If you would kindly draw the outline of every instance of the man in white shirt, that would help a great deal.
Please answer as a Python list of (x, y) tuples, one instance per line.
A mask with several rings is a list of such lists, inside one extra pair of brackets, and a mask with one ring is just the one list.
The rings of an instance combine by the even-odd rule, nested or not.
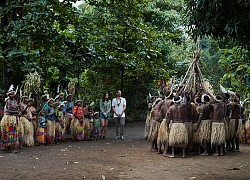
[(116, 94), (116, 99), (115, 97), (112, 101), (112, 109), (114, 112), (114, 119), (116, 126), (116, 138), (114, 139), (120, 139), (124, 140), (123, 131), (125, 123), (125, 117), (126, 103), (126, 99), (122, 97), (121, 96), (121, 92), (119, 89)]

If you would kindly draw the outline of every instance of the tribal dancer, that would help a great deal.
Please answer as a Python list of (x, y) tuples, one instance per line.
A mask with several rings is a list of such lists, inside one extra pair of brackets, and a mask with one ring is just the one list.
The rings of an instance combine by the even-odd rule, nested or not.
[[(167, 114), (169, 120), (167, 126), (171, 128), (170, 129), (168, 128), (169, 134), (169, 146), (173, 147), (172, 148), (172, 153), (169, 157), (173, 158), (174, 156), (175, 158), (175, 148), (178, 147), (182, 148), (183, 155), (182, 156), (182, 157), (186, 157), (185, 152), (186, 147), (187, 149), (188, 141), (188, 134), (187, 129), (185, 125), (185, 114), (186, 104), (182, 103), (181, 104), (182, 98), (179, 96), (177, 96), (173, 98), (174, 105), (171, 106), (168, 111)], [(170, 123), (171, 119), (172, 121), (171, 126)]]
[(17, 152), (18, 144), (18, 140), (19, 140), (17, 128), (19, 119), (19, 115), (18, 106), (16, 99), (15, 100), (16, 92), (13, 90), (14, 88), (12, 84), (7, 94), (8, 98), (7, 96), (6, 101), (5, 99), (6, 104), (4, 108), (4, 115), (0, 123), (0, 126), (2, 134), (1, 141), (2, 139), (2, 150), (4, 150), (7, 152), (14, 150), (14, 152)]
[(226, 141), (225, 132), (225, 125), (224, 120), (226, 113), (226, 106), (224, 102), (223, 103), (223, 98), (220, 96), (216, 96), (215, 101), (216, 101), (215, 104), (212, 105), (212, 122), (211, 141), (211, 145), (216, 147), (216, 151), (215, 155), (217, 156), (222, 155), (220, 156), (224, 155), (224, 146)]
[(209, 153), (208, 150), (210, 142), (211, 134), (211, 126), (212, 124), (210, 116), (212, 109), (211, 105), (209, 104), (210, 100), (210, 98), (209, 96), (204, 94), (201, 99), (202, 103), (200, 110), (199, 118), (198, 121), (196, 130), (197, 130), (199, 135), (200, 141), (204, 148), (204, 153), (200, 155), (204, 155), (208, 156)]

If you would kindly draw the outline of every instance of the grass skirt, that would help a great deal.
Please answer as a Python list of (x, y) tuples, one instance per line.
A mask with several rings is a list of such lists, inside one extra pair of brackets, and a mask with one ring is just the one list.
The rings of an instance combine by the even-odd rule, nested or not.
[(236, 122), (237, 120), (235, 119), (231, 119), (229, 123), (229, 135), (230, 139), (234, 138), (235, 137), (240, 138), (242, 135), (243, 131), (243, 127), (242, 120), (240, 119), (237, 121), (239, 121), (237, 130), (236, 127)]
[(155, 141), (153, 140), (157, 140), (159, 128), (160, 127), (160, 123), (158, 121), (152, 120), (151, 121), (149, 130), (148, 139), (148, 140)]
[(83, 121), (81, 122), (76, 118), (74, 118), (71, 123), (71, 132), (72, 140), (84, 140), (84, 131), (85, 123)]
[(148, 112), (146, 119), (145, 126), (145, 139), (148, 139), (149, 131), (150, 127), (151, 113), (152, 112)]
[(86, 139), (90, 139), (91, 129), (91, 127), (89, 119), (86, 119), (85, 117), (84, 122), (84, 138)]
[(193, 127), (192, 122), (185, 122), (185, 125), (187, 129), (188, 133), (188, 143), (190, 146), (193, 142)]
[(188, 142), (188, 132), (186, 127), (184, 123), (172, 123), (170, 128), (169, 139), (169, 146), (176, 147), (183, 147), (187, 146)]
[(19, 120), (17, 127), (18, 134), (19, 138), (18, 148), (21, 148), (23, 144), (23, 138), (24, 132), (24, 128), (22, 120), (22, 116)]
[(250, 120), (247, 120), (245, 124), (245, 128), (246, 130), (250, 130)]
[(220, 123), (214, 122), (212, 124), (211, 140), (211, 145), (222, 145), (224, 144), (226, 139), (225, 136), (225, 126), (224, 122)]
[(160, 143), (163, 144), (167, 142), (168, 142), (168, 138), (169, 134), (167, 131), (167, 123), (166, 119), (163, 119), (163, 120), (160, 125), (157, 139), (157, 143), (160, 144)]
[(47, 143), (53, 143), (55, 138), (55, 121), (47, 120), (47, 130), (46, 128), (47, 132), (46, 133)]
[(55, 140), (56, 142), (60, 142), (64, 140), (64, 139), (63, 135), (65, 130), (64, 129), (60, 123), (61, 122), (55, 122)]
[(201, 122), (198, 130), (200, 141), (200, 143), (202, 143), (206, 140), (208, 142), (210, 142), (211, 134), (211, 127), (212, 125), (211, 120), (201, 120)]
[(18, 123), (18, 117), (11, 115), (4, 115), (0, 123), (1, 132), (2, 132), (1, 138), (2, 144), (2, 149), (5, 150), (16, 149), (18, 146), (18, 142), (19, 138), (17, 129)]
[(23, 144), (24, 146), (28, 146), (29, 147), (34, 146), (34, 130), (33, 123), (29, 121), (26, 117), (22, 117), (20, 118), (24, 129), (23, 140)]
[(71, 114), (67, 113), (65, 117), (65, 134), (64, 132), (65, 139), (71, 139), (72, 138), (71, 135), (71, 123), (74, 118), (73, 114)]
[[(193, 130), (193, 137), (192, 135), (193, 140), (192, 138), (193, 143), (198, 144), (200, 143), (199, 133), (196, 131), (195, 133)], [(197, 128), (197, 123), (193, 123), (192, 125), (194, 130), (195, 129)]]

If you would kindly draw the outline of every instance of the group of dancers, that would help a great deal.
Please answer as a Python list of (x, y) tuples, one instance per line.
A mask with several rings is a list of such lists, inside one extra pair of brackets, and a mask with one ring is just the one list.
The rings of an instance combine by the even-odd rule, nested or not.
[(19, 100), (17, 100), (17, 91), (15, 91), (13, 86), (11, 86), (7, 94), (7, 98), (5, 100), (4, 115), (0, 123), (0, 127), (1, 149), (8, 152), (17, 152), (18, 149), (24, 146), (44, 145), (52, 145), (61, 143), (66, 139), (79, 140), (77, 141), (88, 140), (99, 140), (101, 135), (100, 128), (99, 112), (94, 112), (93, 105), (94, 107), (94, 101), (87, 107), (83, 104), (82, 100), (72, 101), (72, 94), (66, 94), (66, 102), (64, 99), (65, 94), (61, 93), (55, 98), (49, 98), (49, 94), (44, 94), (39, 102), (37, 102), (36, 109), (34, 105), (34, 99), (29, 96), (23, 95), (20, 94)]
[[(223, 155), (228, 151), (240, 151), (239, 146), (239, 140), (243, 132), (244, 127), (243, 122), (248, 117), (243, 113), (244, 109), (240, 102), (240, 95), (235, 93), (234, 94), (222, 93), (220, 95), (216, 96), (198, 93), (192, 97), (189, 92), (185, 92), (180, 95), (174, 95), (170, 91), (166, 93), (168, 97), (159, 98), (152, 96), (146, 121), (145, 132), (146, 139), (151, 140), (151, 150), (159, 153), (163, 153), (164, 156), (175, 157), (175, 148), (182, 149), (182, 156), (186, 158), (186, 152), (197, 154), (206, 155), (212, 154), (218, 156)], [(250, 126), (250, 121), (246, 120), (244, 123), (246, 128)], [(162, 145), (164, 149), (162, 152)]]

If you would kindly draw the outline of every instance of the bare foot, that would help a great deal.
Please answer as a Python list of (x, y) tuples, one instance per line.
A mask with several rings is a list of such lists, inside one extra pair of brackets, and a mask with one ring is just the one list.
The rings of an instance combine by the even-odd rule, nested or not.
[(169, 157), (170, 155), (166, 153), (163, 153), (164, 158), (165, 157)]
[(163, 152), (162, 151), (158, 151), (158, 154), (163, 154)]
[(233, 150), (233, 152), (240, 152), (240, 150)]
[(220, 154), (217, 153), (213, 154), (213, 156), (220, 156), (218, 155)]
[(208, 156), (210, 154), (203, 152), (205, 153), (199, 154), (203, 156)]
[(157, 152), (159, 150), (152, 148), (149, 150), (152, 152)]
[(175, 158), (175, 156), (173, 155), (171, 155), (167, 157), (171, 158)]
[(185, 154), (184, 156), (183, 154), (182, 158), (186, 158)]

